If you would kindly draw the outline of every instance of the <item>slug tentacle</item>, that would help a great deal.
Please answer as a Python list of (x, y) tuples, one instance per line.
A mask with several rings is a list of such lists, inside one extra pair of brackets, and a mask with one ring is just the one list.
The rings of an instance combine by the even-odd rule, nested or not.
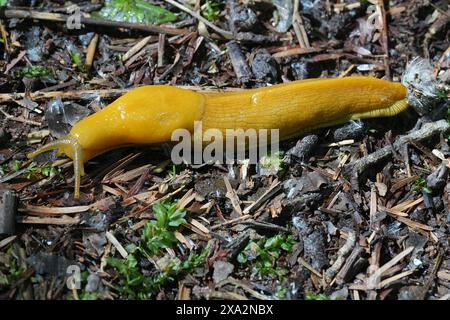
[(81, 146), (78, 142), (77, 139), (69, 134), (55, 141), (49, 143), (40, 148), (35, 151), (26, 155), (30, 159), (38, 155), (51, 150), (58, 149), (58, 155), (63, 153), (70, 157), (73, 161), (75, 184), (75, 188), (74, 197), (78, 199), (80, 195), (80, 191), (81, 177), (85, 174), (84, 170), (83, 157), (83, 151)]

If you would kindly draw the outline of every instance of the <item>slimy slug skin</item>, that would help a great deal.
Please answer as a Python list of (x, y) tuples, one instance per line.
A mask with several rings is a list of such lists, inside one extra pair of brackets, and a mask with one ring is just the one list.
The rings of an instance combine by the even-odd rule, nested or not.
[(29, 154), (29, 158), (53, 149), (58, 149), (58, 154), (65, 154), (73, 160), (75, 180), (75, 198), (79, 198), (80, 190), (80, 178), (84, 173), (83, 163), (104, 152), (126, 145), (139, 145), (169, 142), (173, 131), (177, 129), (185, 129), (194, 132), (194, 121), (202, 121), (202, 130), (218, 129), (223, 132), (227, 129), (279, 129), (282, 140), (303, 134), (314, 129), (336, 125), (352, 120), (369, 118), (393, 116), (405, 110), (409, 106), (406, 98), (407, 90), (402, 84), (369, 77), (348, 77), (350, 78), (302, 80), (260, 88), (233, 92), (201, 93), (164, 85), (143, 86), (131, 90), (100, 111), (76, 123), (69, 134)]

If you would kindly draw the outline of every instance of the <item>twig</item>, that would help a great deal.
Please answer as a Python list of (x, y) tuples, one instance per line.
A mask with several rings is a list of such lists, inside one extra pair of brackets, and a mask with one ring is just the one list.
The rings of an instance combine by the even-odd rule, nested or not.
[[(108, 20), (84, 17), (82, 16), (80, 20), (82, 24), (98, 26), (118, 28), (125, 28), (133, 30), (138, 30), (153, 33), (162, 33), (176, 35), (189, 33), (189, 30), (185, 29), (177, 29), (173, 28), (150, 25), (133, 23), (113, 21)], [(69, 16), (61, 14), (44, 12), (32, 10), (10, 8), (3, 11), (0, 10), (0, 18), (4, 18), (8, 19), (12, 18), (41, 20), (59, 22), (67, 22)]]
[(352, 252), (347, 259), (344, 265), (338, 273), (335, 278), (336, 283), (339, 285), (343, 284), (346, 281), (350, 281), (349, 276), (352, 274), (356, 274), (354, 273), (350, 273), (354, 271), (353, 269), (357, 263), (358, 259), (361, 255), (364, 250), (362, 247), (357, 244), (356, 244)]
[(127, 259), (128, 255), (127, 251), (124, 248), (117, 239), (111, 232), (107, 231), (106, 233), (106, 237), (110, 242), (118, 251), (122, 258)]
[(423, 290), (420, 298), (422, 299), (420, 300), (424, 300), (427, 293), (431, 287), (432, 284), (435, 279), (436, 276), (442, 262), (443, 255), (443, 251), (441, 250), (440, 249), (438, 256), (436, 257), (434, 265), (432, 270), (424, 286), (423, 285)]
[(415, 247), (411, 246), (400, 253), (393, 258), (375, 271), (370, 277), (367, 281), (367, 287), (370, 289), (377, 289), (381, 288), (381, 284), (380, 280), (381, 278), (385, 273), (387, 271), (396, 264), (413, 251), (414, 248)]
[(184, 11), (192, 16), (202, 22), (207, 26), (212, 29), (216, 32), (221, 35), (226, 39), (232, 39), (234, 35), (230, 32), (222, 29), (211, 23), (211, 22), (204, 18), (200, 15), (179, 3), (173, 0), (163, 0), (166, 2), (178, 8), (183, 11)]
[(308, 48), (311, 46), (310, 45), (302, 19), (298, 11), (299, 11), (299, 0), (294, 0), (293, 22), (293, 25), (296, 36), (299, 42), (300, 47), (303, 48)]
[(384, 0), (379, 0), (377, 5), (379, 8), (381, 15), (383, 25), (382, 32), (382, 36), (381, 40), (384, 52), (385, 52), (384, 62), (385, 68), (385, 74), (387, 79), (391, 78), (390, 72), (389, 61), (389, 46), (388, 31), (388, 27), (386, 15), (386, 12), (384, 4)]
[(123, 55), (122, 60), (124, 62), (126, 61), (137, 53), (149, 43), (152, 38), (152, 36), (147, 36), (134, 45), (134, 46)]
[(299, 265), (300, 264), (308, 270), (317, 276), (317, 277), (322, 278), (322, 274), (316, 270), (307, 262), (301, 257), (299, 257), (297, 261), (298, 261)]
[(90, 72), (92, 67), (95, 54), (96, 51), (99, 38), (99, 34), (95, 34), (91, 40), (89, 45), (87, 49), (85, 66), (86, 70), (88, 73)]
[(160, 34), (159, 36), (158, 43), (158, 54), (157, 65), (158, 67), (162, 67), (164, 64), (165, 43), (165, 36), (164, 34)]
[(272, 54), (273, 58), (279, 58), (291, 56), (296, 55), (302, 55), (306, 54), (319, 52), (323, 50), (321, 48), (307, 47), (309, 48), (295, 47), (294, 48), (290, 48), (279, 52), (276, 52)]
[[(372, 167), (375, 165), (392, 157), (393, 149), (391, 145), (388, 145), (352, 163), (351, 166), (352, 173), (351, 182), (353, 187), (357, 188), (361, 179), (360, 177)], [(424, 141), (436, 135), (445, 133), (450, 130), (450, 124), (445, 120), (441, 120), (425, 124), (424, 124), (422, 128), (405, 135), (398, 137), (392, 146), (397, 150), (410, 141)]]
[(10, 51), (10, 49), (7, 35), (8, 35), (5, 27), (2, 20), (0, 20), (0, 33), (2, 37), (4, 44), (5, 50), (8, 54)]
[(415, 269), (411, 269), (413, 270), (408, 270), (404, 272), (400, 273), (382, 281), (379, 286), (381, 288), (388, 286), (392, 283), (397, 281), (400, 279), (410, 275), (416, 271)]
[(232, 187), (227, 177), (225, 175), (223, 178), (225, 185), (227, 189), (226, 197), (230, 200), (233, 207), (236, 212), (241, 216), (243, 215), (243, 212), (240, 206), (240, 200), (236, 192)]
[(262, 300), (270, 300), (270, 297), (263, 295), (259, 293), (253, 289), (246, 285), (241, 281), (239, 281), (231, 277), (229, 277), (229, 278), (223, 281), (218, 285), (222, 286), (227, 284), (231, 284), (237, 287), (239, 287), (253, 296), (257, 299)]
[(356, 236), (355, 232), (349, 232), (348, 237), (346, 242), (339, 250), (337, 254), (338, 256), (332, 266), (327, 269), (326, 272), (327, 282), (331, 282), (330, 281), (337, 273), (344, 263), (346, 257), (351, 251), (354, 247), (356, 243)]
[(43, 217), (45, 218), (31, 216), (28, 216), (24, 217), (18, 217), (17, 222), (23, 224), (39, 224), (60, 225), (68, 225), (81, 223), (79, 217), (71, 218), (73, 217), (65, 216), (59, 218)]
[(61, 207), (51, 207), (41, 206), (25, 205), (27, 206), (23, 209), (18, 210), (21, 211), (30, 212), (32, 213), (44, 215), (49, 215), (54, 216), (72, 214), (80, 213), (88, 211), (91, 207), (86, 205), (86, 206)]
[(248, 214), (247, 214), (240, 217), (230, 220), (226, 221), (226, 222), (215, 225), (210, 228), (211, 230), (215, 230), (220, 228), (226, 226), (240, 222), (250, 218), (252, 216)]
[(261, 195), (255, 202), (247, 207), (243, 210), (243, 213), (246, 214), (253, 212), (255, 209), (259, 208), (262, 204), (273, 196), (279, 191), (280, 191), (282, 186), (280, 181), (274, 181), (268, 190)]
[(231, 41), (226, 44), (227, 49), (227, 53), (229, 57), (231, 62), (237, 78), (240, 82), (244, 84), (250, 81), (252, 77), (252, 73), (246, 61), (246, 59), (239, 46), (235, 41)]
[(253, 228), (256, 229), (262, 229), (278, 231), (283, 232), (288, 232), (289, 230), (285, 227), (283, 227), (279, 225), (267, 222), (257, 221), (256, 221), (252, 219), (248, 219), (250, 220), (243, 221), (242, 224), (244, 225), (248, 225)]
[(15, 232), (15, 217), (17, 213), (17, 196), (15, 190), (4, 189), (0, 191), (0, 235), (5, 235), (12, 236)]
[(11, 115), (7, 113), (1, 109), (0, 108), (0, 112), (4, 115), (6, 119), (13, 120), (19, 122), (25, 123), (37, 126), (41, 126), (41, 124), (40, 122), (36, 122), (31, 120), (25, 119), (21, 117), (16, 117)]
[(26, 50), (22, 50), (17, 56), (17, 57), (12, 60), (11, 61), (6, 67), (6, 69), (4, 71), (5, 74), (9, 74), (7, 73), (19, 62), (24, 58), (26, 54)]

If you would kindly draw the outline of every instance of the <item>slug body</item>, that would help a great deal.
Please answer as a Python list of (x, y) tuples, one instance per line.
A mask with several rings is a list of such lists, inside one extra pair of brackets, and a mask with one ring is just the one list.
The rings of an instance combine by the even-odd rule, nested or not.
[(227, 129), (280, 129), (280, 139), (287, 139), (314, 129), (335, 125), (352, 120), (396, 115), (409, 107), (406, 98), (407, 90), (403, 85), (369, 77), (348, 77), (350, 78), (302, 80), (262, 88), (222, 93), (200, 93), (174, 87), (161, 85), (145, 86), (131, 90), (100, 111), (76, 123), (68, 135), (47, 145), (28, 155), (30, 158), (49, 150), (58, 149), (58, 154), (65, 154), (74, 161), (75, 197), (79, 198), (80, 176), (84, 175), (83, 163), (92, 158), (109, 150), (126, 145), (143, 144), (155, 144), (170, 141), (173, 130), (182, 128), (194, 132), (194, 121), (202, 121), (202, 130), (218, 129), (223, 132)]

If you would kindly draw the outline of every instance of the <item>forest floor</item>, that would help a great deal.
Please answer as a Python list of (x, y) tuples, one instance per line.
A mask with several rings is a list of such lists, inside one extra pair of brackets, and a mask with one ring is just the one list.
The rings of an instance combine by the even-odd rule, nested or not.
[[(331, 78), (365, 75), (399, 82), (408, 62), (418, 56), (429, 59), (434, 69), (433, 76), (445, 86), (450, 84), (450, 8), (447, 1), (362, 1), (256, 0), (234, 1), (149, 1), (166, 11), (157, 10), (140, 1), (75, 1), (77, 7), (69, 7), (65, 1), (34, 1), (0, 1), (0, 174), (0, 299), (306, 299), (310, 300), (341, 299), (363, 300), (386, 299), (450, 299), (450, 165), (448, 97), (445, 91), (440, 105), (445, 113), (421, 116), (412, 108), (394, 117), (359, 121), (321, 130), (281, 143), (280, 151), (256, 165), (245, 162), (229, 165), (172, 165), (168, 146), (120, 148), (86, 162), (80, 199), (74, 199), (72, 161), (51, 153), (29, 160), (26, 154), (66, 133), (77, 120), (97, 111), (134, 86), (157, 84), (179, 85), (198, 91), (226, 91), (312, 78)], [(119, 3), (138, 4), (119, 8)], [(101, 17), (117, 19), (114, 23)]]

